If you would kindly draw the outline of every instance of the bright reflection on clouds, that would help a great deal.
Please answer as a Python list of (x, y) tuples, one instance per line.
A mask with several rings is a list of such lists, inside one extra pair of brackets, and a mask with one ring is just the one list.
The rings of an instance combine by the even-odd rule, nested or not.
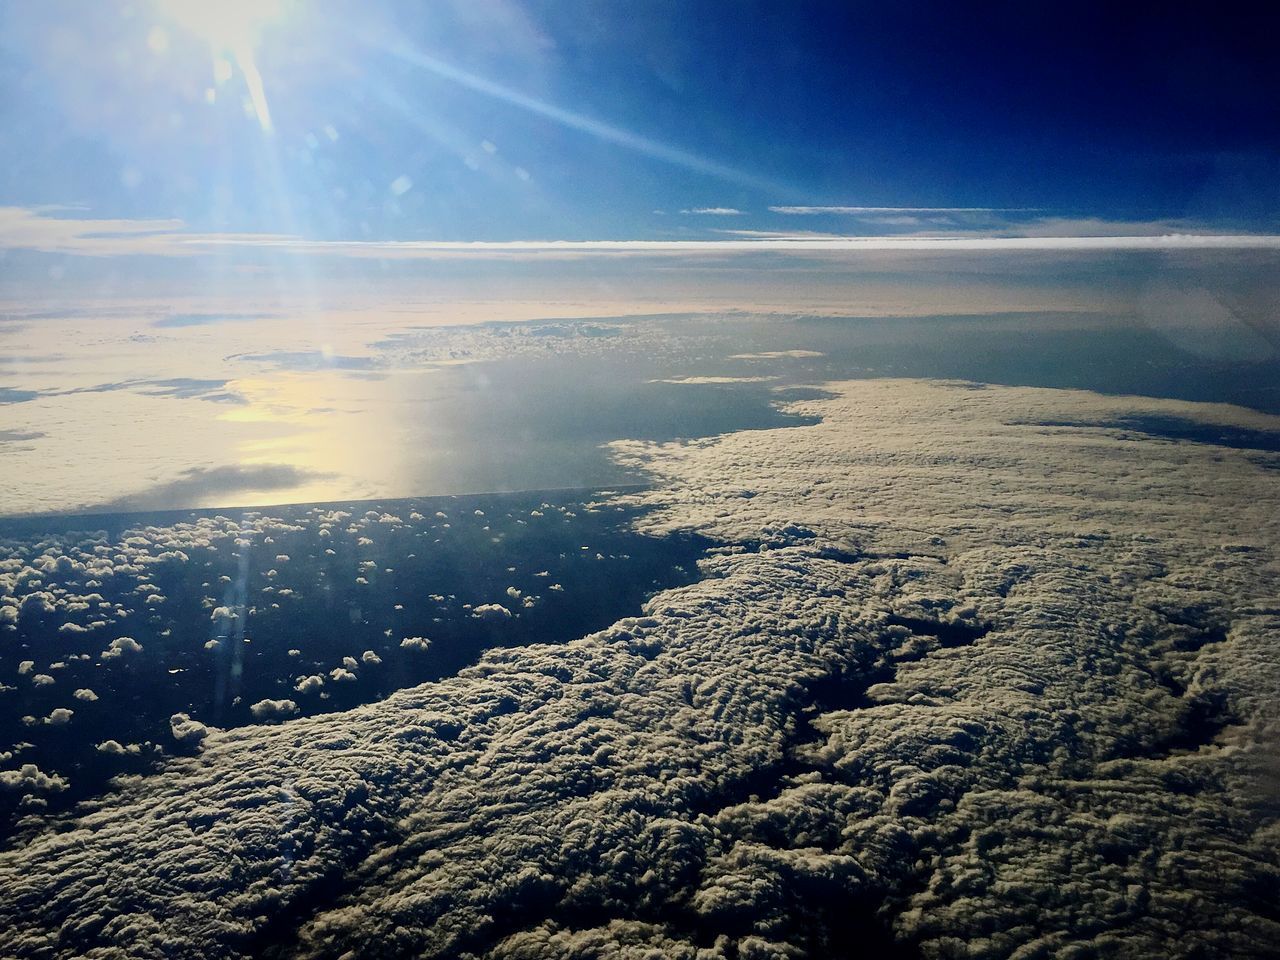
[(409, 476), (404, 467), (405, 451), (412, 447), (432, 448), (435, 428), (414, 429), (418, 419), (429, 419), (430, 394), (439, 392), (432, 369), (388, 373), (373, 379), (333, 370), (285, 371), (237, 382), (247, 404), (221, 412), (222, 421), (253, 426), (276, 425), (271, 434), (243, 441), (236, 450), (240, 463), (255, 465), (289, 463), (318, 479), (288, 494), (291, 501), (326, 500), (398, 494), (424, 478)]

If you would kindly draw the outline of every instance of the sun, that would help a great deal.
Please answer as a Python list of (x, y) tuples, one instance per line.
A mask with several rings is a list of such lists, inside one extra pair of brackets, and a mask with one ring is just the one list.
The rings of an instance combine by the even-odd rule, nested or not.
[(261, 75), (256, 64), (256, 51), (260, 35), (264, 27), (281, 18), (285, 12), (286, 0), (153, 0), (155, 9), (166, 21), (208, 44), (213, 59), (215, 78), (220, 82), (229, 79), (230, 65), (234, 64), (243, 75), (253, 110), (264, 132), (270, 132), (272, 128), (270, 112)]
[(284, 8), (283, 0), (154, 0), (156, 9), (168, 20), (193, 35), (205, 40), (216, 52), (233, 53), (245, 47), (254, 45), (262, 28), (280, 17)]

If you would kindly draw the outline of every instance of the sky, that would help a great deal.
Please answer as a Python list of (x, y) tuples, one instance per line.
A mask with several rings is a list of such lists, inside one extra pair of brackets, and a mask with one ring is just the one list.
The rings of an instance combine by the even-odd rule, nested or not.
[[(1280, 73), (1269, 45), (1276, 14), (1177, 16), (1151, 6), (995, 4), (961, 12), (946, 4), (620, 3), (464, 0), (430, 3), (265, 0), (0, 3), (0, 443), (13, 474), (0, 514), (167, 503), (179, 490), (190, 505), (418, 494), (606, 482), (594, 444), (626, 435), (685, 435), (623, 413), (685, 396), (668, 420), (687, 433), (744, 425), (781, 385), (892, 372), (1223, 399), (1272, 411), (1279, 340), (1274, 279), (1280, 248)], [(685, 381), (742, 379), (737, 422)], [(876, 321), (829, 342), (810, 317)], [(596, 390), (594, 420), (576, 420), (580, 397), (562, 384)], [(777, 354), (776, 370), (744, 369), (738, 353)], [(1010, 354), (989, 331), (1010, 325), (1026, 343)], [(555, 447), (562, 425), (578, 424), (582, 449)], [(823, 357), (791, 370), (794, 351)]]
[(0, 3), (0, 120), (6, 133), (0, 187), (9, 236), (20, 210), (39, 219), (109, 221), (97, 233), (261, 234), (333, 241), (704, 240), (777, 234), (1149, 234), (1185, 230), (1268, 233), (1280, 217), (1280, 76), (1270, 44), (1278, 15), (1257, 10), (1172, 17), (1155, 6), (991, 4), (976, 12), (947, 4), (555, 3), (494, 0), (429, 4), (233, 0), (201, 13), (183, 0), (85, 3)]

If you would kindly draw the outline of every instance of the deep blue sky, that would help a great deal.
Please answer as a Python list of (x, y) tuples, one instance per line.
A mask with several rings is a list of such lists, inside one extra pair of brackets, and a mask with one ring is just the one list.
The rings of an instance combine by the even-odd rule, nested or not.
[[(261, 31), (255, 53), (275, 128), (269, 134), (244, 110), (245, 82), (240, 70), (220, 85), (213, 78), (210, 48), (154, 3), (13, 2), (0, 4), (0, 206), (75, 205), (88, 217), (177, 218), (194, 229), (279, 232), (326, 238), (629, 238), (705, 236), (715, 228), (887, 232), (903, 224), (769, 213), (771, 204), (1036, 208), (992, 219), (1052, 216), (1144, 220), (1179, 218), (1223, 228), (1273, 230), (1280, 215), (1280, 13), (1212, 5), (1188, 14), (1177, 5), (915, 4), (664, 2), (295, 3)], [(740, 208), (741, 217), (680, 212), (706, 207)], [(949, 218), (951, 227), (982, 227), (975, 214)], [(166, 49), (155, 51), (154, 29), (163, 30)]]

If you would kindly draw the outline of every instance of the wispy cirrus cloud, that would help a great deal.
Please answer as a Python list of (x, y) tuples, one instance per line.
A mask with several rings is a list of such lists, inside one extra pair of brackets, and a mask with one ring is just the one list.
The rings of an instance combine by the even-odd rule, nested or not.
[(118, 255), (124, 246), (147, 246), (173, 236), (184, 229), (183, 221), (175, 219), (99, 219), (58, 215), (77, 212), (80, 208), (57, 206), (14, 207), (0, 207), (0, 249), (107, 256)]
[(738, 216), (744, 215), (744, 211), (733, 207), (715, 206), (713, 207), (700, 207), (683, 209), (679, 212), (688, 215)]
[(942, 214), (955, 213), (976, 214), (1022, 212), (1035, 212), (1040, 208), (1024, 207), (949, 207), (911, 206), (854, 206), (832, 205), (794, 206), (777, 205), (768, 207), (770, 212), (789, 215), (847, 215), (882, 214)]

